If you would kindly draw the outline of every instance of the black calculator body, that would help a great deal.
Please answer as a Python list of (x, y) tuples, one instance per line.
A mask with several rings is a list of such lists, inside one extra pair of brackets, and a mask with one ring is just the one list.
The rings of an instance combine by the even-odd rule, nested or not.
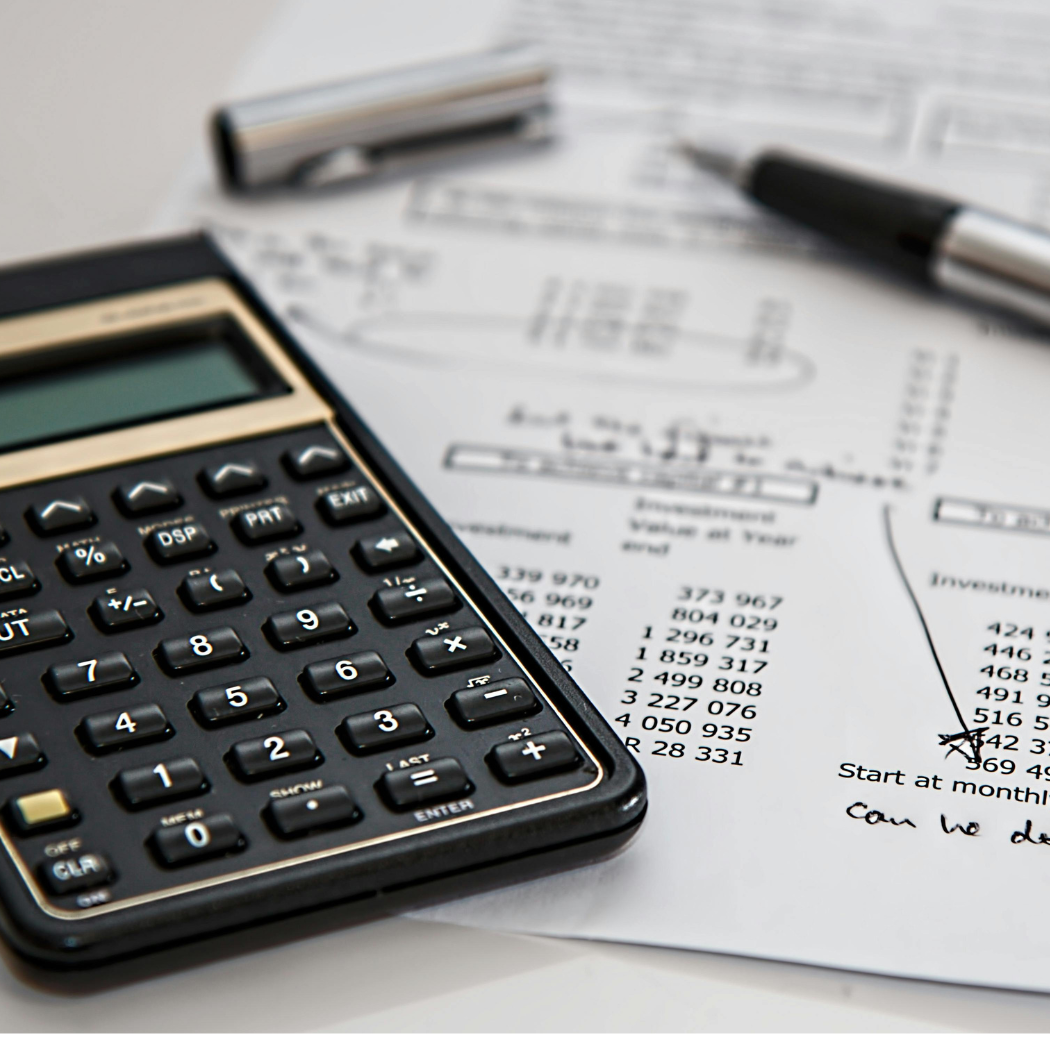
[(7, 270), (0, 275), (0, 915), (4, 934), (18, 951), (45, 964), (77, 966), (338, 903), (358, 902), (361, 915), (387, 912), (598, 857), (627, 841), (645, 814), (645, 783), (639, 768), (563, 669), (371, 434), (206, 236), (193, 236)]

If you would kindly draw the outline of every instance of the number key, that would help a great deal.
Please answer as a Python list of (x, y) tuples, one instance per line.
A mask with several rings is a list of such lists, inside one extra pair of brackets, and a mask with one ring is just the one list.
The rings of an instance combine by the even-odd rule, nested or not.
[(211, 687), (197, 691), (191, 702), (191, 709), (200, 722), (207, 727), (259, 717), (284, 710), (285, 704), (274, 683), (267, 677), (257, 677), (228, 685)]
[(144, 704), (124, 710), (115, 710), (86, 717), (77, 729), (82, 742), (90, 750), (96, 752), (151, 743), (170, 736), (173, 732), (162, 709), (157, 704)]
[(426, 739), (434, 733), (418, 705), (408, 703), (352, 715), (344, 719), (340, 727), (344, 743), (351, 752), (361, 755), (389, 749)]
[(275, 648), (286, 649), (315, 644), (354, 633), (356, 629), (342, 605), (336, 602), (325, 602), (313, 607), (273, 614), (266, 622), (264, 629)]
[(245, 849), (246, 840), (231, 816), (223, 812), (186, 823), (158, 828), (148, 841), (163, 865), (173, 867)]
[(381, 656), (376, 651), (366, 651), (351, 654), (347, 656), (308, 665), (303, 672), (304, 683), (316, 700), (329, 701), (355, 692), (376, 688), (393, 680), (390, 671)]
[(181, 757), (151, 766), (138, 767), (120, 772), (113, 785), (126, 807), (134, 809), (152, 805), (164, 801), (199, 794), (208, 789), (208, 783), (198, 763), (191, 757)]
[(132, 686), (138, 681), (138, 677), (125, 654), (121, 652), (108, 652), (97, 657), (79, 661), (52, 665), (45, 674), (44, 680), (50, 692), (58, 699), (73, 699), (99, 692)]
[(229, 751), (228, 760), (233, 771), (240, 779), (249, 780), (281, 775), (287, 771), (313, 766), (322, 761), (322, 756), (310, 734), (304, 730), (292, 729), (281, 733), (238, 743)]
[(177, 675), (227, 663), (239, 661), (247, 658), (249, 654), (237, 632), (233, 628), (222, 626), (208, 629), (204, 632), (167, 640), (161, 643), (155, 653), (159, 663), (170, 675)]

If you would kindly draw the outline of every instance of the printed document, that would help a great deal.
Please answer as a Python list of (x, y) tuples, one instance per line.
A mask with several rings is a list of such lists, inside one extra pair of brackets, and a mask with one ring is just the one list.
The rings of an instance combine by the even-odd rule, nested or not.
[(647, 772), (650, 812), (635, 843), (608, 862), (446, 906), (426, 915), (507, 929), (714, 950), (933, 979), (1050, 990), (1050, 930), (1041, 919), (1050, 873), (1050, 338), (887, 277), (755, 207), (675, 155), (669, 144), (684, 134), (741, 147), (784, 142), (1041, 222), (1050, 218), (1050, 13), (1043, 2), (943, 2), (520, 0), (452, 5), (437, 26), (432, 5), (392, 1), (381, 4), (300, 3), (284, 12), (236, 85), (243, 96), (522, 38), (544, 40), (560, 68), (556, 143), (325, 194), (224, 197), (202, 155), (187, 171), (161, 225), (208, 224), (585, 690)]

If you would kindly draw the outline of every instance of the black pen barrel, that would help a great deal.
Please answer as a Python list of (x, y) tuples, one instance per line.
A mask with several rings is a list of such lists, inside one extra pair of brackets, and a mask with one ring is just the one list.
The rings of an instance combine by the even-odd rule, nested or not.
[(943, 197), (902, 188), (833, 169), (790, 154), (768, 151), (753, 159), (745, 187), (757, 201), (814, 230), (922, 280), (931, 281), (935, 248), (950, 219), (960, 209), (959, 203)]

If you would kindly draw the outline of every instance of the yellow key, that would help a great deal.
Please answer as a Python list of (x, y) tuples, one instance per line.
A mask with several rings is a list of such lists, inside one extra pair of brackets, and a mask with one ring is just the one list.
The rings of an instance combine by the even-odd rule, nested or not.
[(49, 790), (19, 797), (13, 802), (26, 826), (33, 826), (63, 819), (71, 815), (72, 807), (63, 791), (56, 789)]

